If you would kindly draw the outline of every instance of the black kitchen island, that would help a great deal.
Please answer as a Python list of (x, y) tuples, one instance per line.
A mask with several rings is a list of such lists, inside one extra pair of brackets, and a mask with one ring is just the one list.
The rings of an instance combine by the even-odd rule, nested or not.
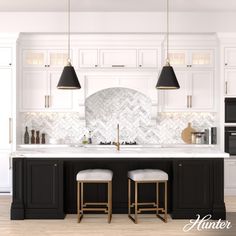
[[(36, 219), (64, 219), (66, 214), (76, 214), (77, 210), (76, 202), (77, 194), (76, 185), (76, 174), (81, 170), (95, 168), (104, 168), (113, 170), (113, 213), (122, 213), (127, 214), (127, 172), (130, 170), (147, 168), (156, 169), (160, 169), (168, 173), (169, 177), (168, 186), (168, 213), (175, 219), (187, 219), (196, 218), (196, 214), (200, 214), (203, 218), (206, 214), (211, 214), (213, 219), (226, 219), (226, 212), (224, 200), (224, 158), (195, 157), (193, 158), (170, 157), (160, 158), (149, 157), (137, 158), (123, 157), (119, 158), (109, 157), (103, 158), (99, 157), (65, 157), (47, 157), (17, 157), (13, 158), (13, 198), (11, 208), (11, 220)], [(105, 190), (106, 186), (102, 184), (98, 185), (89, 184), (85, 190), (85, 201), (105, 201)], [(147, 201), (151, 202), (155, 200), (155, 185), (150, 184), (140, 185), (139, 192), (139, 197), (140, 201)], [(160, 204), (163, 204), (163, 190), (161, 187), (160, 192)]]

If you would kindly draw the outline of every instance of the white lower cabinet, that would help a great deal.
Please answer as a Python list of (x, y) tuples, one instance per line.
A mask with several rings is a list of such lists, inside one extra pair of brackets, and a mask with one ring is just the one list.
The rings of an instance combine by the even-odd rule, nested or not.
[(11, 175), (11, 167), (10, 152), (1, 152), (0, 150), (0, 194), (3, 193), (10, 193), (11, 189), (11, 180), (12, 182)]
[(236, 159), (232, 160), (230, 160), (226, 159), (224, 162), (224, 183), (225, 195), (236, 195)]
[(60, 78), (61, 72), (55, 71), (44, 71), (46, 70), (40, 71), (30, 70), (23, 72), (22, 85), (22, 110), (68, 110), (72, 109), (73, 105), (73, 92), (70, 90), (64, 91), (66, 90), (61, 90), (57, 89), (57, 84)]
[(165, 91), (164, 98), (164, 110), (169, 112), (174, 111), (214, 111), (214, 77), (212, 71), (181, 71), (175, 70), (176, 76), (180, 85), (180, 89), (174, 90)]

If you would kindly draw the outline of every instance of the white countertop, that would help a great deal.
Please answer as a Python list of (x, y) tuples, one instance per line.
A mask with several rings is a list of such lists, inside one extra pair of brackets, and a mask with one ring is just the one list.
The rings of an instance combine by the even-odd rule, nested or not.
[(118, 158), (122, 157), (133, 158), (229, 158), (229, 154), (224, 152), (220, 151), (217, 147), (208, 145), (180, 145), (174, 146), (148, 145), (126, 146), (121, 146), (120, 152), (116, 150), (115, 146), (99, 146), (97, 145), (81, 147), (72, 147), (65, 145), (52, 145), (54, 146), (46, 145), (30, 145), (26, 146), (22, 145), (22, 146), (18, 148), (16, 152), (12, 153), (12, 158), (16, 157), (20, 158), (24, 157), (29, 158)]

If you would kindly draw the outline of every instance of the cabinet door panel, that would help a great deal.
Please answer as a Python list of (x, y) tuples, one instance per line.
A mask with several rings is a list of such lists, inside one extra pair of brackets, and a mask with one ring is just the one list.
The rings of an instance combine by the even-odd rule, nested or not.
[(213, 51), (211, 50), (194, 50), (192, 51), (191, 52), (190, 59), (190, 63), (192, 66), (193, 67), (212, 67), (214, 66), (213, 55)]
[(33, 109), (31, 110), (44, 109), (45, 107), (45, 96), (49, 94), (47, 90), (48, 86), (47, 77), (47, 73), (44, 71), (26, 71), (23, 73), (22, 84), (22, 108), (25, 109)]
[(47, 51), (45, 50), (40, 50), (34, 49), (36, 50), (31, 49), (33, 50), (24, 50), (23, 53), (23, 66), (26, 67), (45, 67), (46, 64), (47, 66)]
[(27, 193), (27, 208), (39, 209), (43, 209), (58, 208), (59, 190), (59, 178), (58, 161), (40, 160), (36, 160), (30, 161), (28, 160), (26, 165), (27, 173), (26, 181), (27, 181), (26, 185)]
[[(48, 54), (48, 64), (51, 68), (56, 67), (62, 68), (63, 67), (66, 65), (67, 65), (68, 53), (66, 50), (49, 50), (47, 56)], [(72, 56), (72, 53), (71, 54)]]
[(79, 50), (79, 66), (83, 68), (93, 68), (98, 67), (98, 51), (95, 49), (86, 49), (82, 50)]
[(115, 49), (117, 50), (101, 50), (100, 53), (100, 62), (102, 67), (111, 67), (115, 68), (130, 67), (136, 67), (137, 65), (137, 59), (136, 50), (132, 49), (119, 49), (121, 50)]
[(225, 51), (225, 66), (228, 67), (236, 67), (236, 48), (226, 48)]
[(180, 89), (174, 90), (165, 91), (165, 95), (164, 110), (169, 111), (181, 110), (185, 110), (187, 109), (188, 87), (188, 80), (189, 80), (188, 76), (188, 72), (176, 71), (175, 70), (176, 76), (180, 85)]
[(227, 84), (226, 83), (225, 94), (228, 95), (232, 95), (236, 96), (236, 69), (226, 69), (225, 72), (225, 81)]
[(175, 205), (174, 208), (185, 209), (198, 209), (198, 208), (202, 209), (211, 207), (210, 203), (212, 198), (211, 193), (211, 178), (212, 180), (211, 171), (211, 163), (205, 160), (203, 161), (195, 161), (193, 160), (187, 161), (176, 161), (174, 168), (174, 183), (176, 192), (174, 194)]
[(214, 84), (213, 79), (213, 72), (209, 71), (205, 71), (207, 72), (192, 72), (191, 88), (192, 94), (192, 100), (190, 105), (192, 109), (197, 109), (202, 110), (213, 109), (214, 104), (213, 103)]
[[(169, 55), (170, 64), (174, 67), (183, 67), (185, 68), (189, 62), (188, 53), (186, 50), (172, 49), (174, 50), (170, 50)], [(165, 54), (165, 59), (167, 56), (167, 51)]]
[(11, 113), (12, 99), (12, 69), (10, 68), (0, 68), (0, 84), (1, 82), (0, 91), (0, 104), (1, 110), (4, 114)]
[(61, 73), (57, 72), (51, 72), (49, 73), (49, 77), (50, 83), (49, 81), (50, 91), (50, 108), (55, 109), (72, 109), (73, 105), (73, 92), (70, 90), (65, 90), (57, 89), (57, 86)]
[(139, 63), (138, 63), (140, 68), (157, 68), (158, 66), (158, 57), (157, 50), (153, 49), (141, 49), (143, 50), (139, 50), (138, 55), (138, 59)]
[(1, 54), (0, 61), (0, 66), (10, 66), (12, 63), (12, 49), (10, 48), (1, 47), (0, 50), (0, 56)]
[(9, 193), (11, 188), (11, 183), (10, 168), (9, 157), (10, 153), (4, 153), (0, 152), (0, 193)]
[(11, 121), (12, 113), (12, 72), (11, 68), (1, 68), (0, 71), (0, 84), (1, 82), (0, 91), (0, 105), (1, 109), (0, 122), (0, 149), (7, 149), (11, 148), (12, 137), (12, 119)]

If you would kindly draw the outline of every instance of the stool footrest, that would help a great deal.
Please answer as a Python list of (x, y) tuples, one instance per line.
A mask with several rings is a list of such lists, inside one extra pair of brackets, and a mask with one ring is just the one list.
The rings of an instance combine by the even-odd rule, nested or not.
[(84, 207), (85, 207), (89, 205), (104, 205), (108, 206), (108, 203), (106, 202), (97, 202), (99, 203), (93, 202), (86, 202), (88, 203), (84, 203), (83, 206)]
[(82, 212), (85, 211), (104, 211), (105, 213), (109, 213), (108, 212), (107, 208), (82, 208)]

